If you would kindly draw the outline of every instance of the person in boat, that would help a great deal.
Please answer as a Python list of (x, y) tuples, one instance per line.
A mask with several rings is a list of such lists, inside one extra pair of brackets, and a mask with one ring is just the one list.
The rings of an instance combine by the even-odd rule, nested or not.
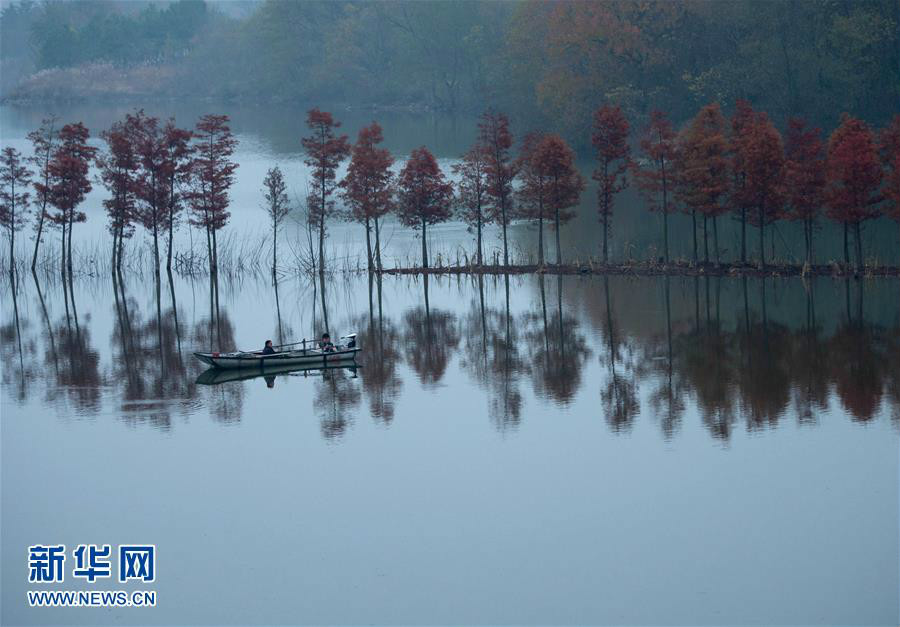
[(323, 333), (321, 340), (319, 343), (319, 347), (322, 351), (327, 352), (335, 352), (336, 348), (334, 344), (331, 341), (329, 333), (325, 332), (327, 333)]
[(266, 340), (262, 353), (264, 355), (269, 355), (277, 353), (274, 348), (271, 340)]

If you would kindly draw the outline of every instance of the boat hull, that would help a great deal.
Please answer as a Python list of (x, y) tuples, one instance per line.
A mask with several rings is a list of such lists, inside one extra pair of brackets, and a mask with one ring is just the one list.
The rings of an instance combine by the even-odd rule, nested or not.
[(256, 369), (279, 368), (295, 366), (324, 366), (354, 361), (359, 348), (350, 348), (332, 352), (310, 351), (295, 351), (265, 355), (253, 353), (194, 353), (195, 357), (204, 363), (215, 368), (224, 369)]
[(330, 363), (324, 367), (320, 364), (293, 366), (267, 366), (260, 368), (225, 369), (213, 367), (206, 370), (197, 377), (196, 383), (200, 385), (216, 385), (233, 382), (237, 382), (262, 378), (271, 378), (287, 376), (321, 376), (328, 371), (339, 370), (348, 370), (355, 376), (356, 371), (359, 367), (353, 359), (335, 363)]

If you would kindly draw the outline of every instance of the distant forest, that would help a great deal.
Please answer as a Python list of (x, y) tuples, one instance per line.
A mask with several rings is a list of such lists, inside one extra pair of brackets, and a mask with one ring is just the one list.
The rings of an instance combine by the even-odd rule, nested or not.
[(489, 105), (509, 113), (515, 119), (575, 137), (598, 106), (611, 102), (637, 118), (659, 108), (682, 120), (692, 116), (698, 106), (715, 101), (727, 109), (743, 98), (782, 121), (795, 114), (832, 129), (844, 111), (881, 125), (900, 108), (900, 4), (897, 0), (665, 1), (642, 0), (566, 1), (402, 1), (384, 2), (265, 0), (155, 2), (110, 0), (23, 0), (2, 5), (2, 89), (5, 100), (24, 102), (113, 98), (140, 104), (154, 98), (196, 97), (240, 101), (283, 101), (451, 112), (483, 111)]

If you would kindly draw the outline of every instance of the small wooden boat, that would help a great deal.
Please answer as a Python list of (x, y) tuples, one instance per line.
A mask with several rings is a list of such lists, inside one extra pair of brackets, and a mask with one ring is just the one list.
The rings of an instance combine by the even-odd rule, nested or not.
[(359, 367), (355, 362), (349, 361), (325, 366), (317, 365), (287, 366), (265, 366), (259, 369), (224, 369), (213, 367), (206, 370), (197, 377), (196, 383), (200, 385), (217, 385), (225, 383), (262, 378), (269, 380), (270, 378), (291, 376), (298, 377), (308, 377), (325, 376), (328, 372), (336, 370), (348, 370), (354, 378)]
[(260, 369), (274, 367), (316, 366), (320, 367), (347, 362), (352, 362), (361, 348), (356, 346), (356, 334), (350, 334), (339, 339), (348, 341), (343, 344), (335, 344), (333, 350), (321, 350), (313, 340), (308, 340), (274, 347), (278, 349), (293, 347), (299, 347), (264, 355), (262, 351), (211, 352), (207, 353), (195, 352), (194, 355), (202, 362), (215, 368), (226, 369)]

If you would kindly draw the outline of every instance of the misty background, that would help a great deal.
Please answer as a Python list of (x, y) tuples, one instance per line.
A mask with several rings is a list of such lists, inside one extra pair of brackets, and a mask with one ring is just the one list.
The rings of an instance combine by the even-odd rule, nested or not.
[(580, 148), (587, 144), (590, 112), (604, 102), (620, 103), (630, 116), (641, 118), (657, 107), (676, 120), (687, 119), (705, 102), (720, 101), (726, 109), (741, 97), (782, 124), (788, 116), (804, 116), (828, 131), (845, 111), (880, 126), (897, 108), (900, 92), (900, 3), (892, 0), (835, 0), (636, 2), (405, 2), (257, 0), (82, 0), (2, 1), (2, 98), (8, 103), (101, 101), (145, 105), (152, 101), (192, 99), (240, 103), (284, 103), (458, 113), (479, 112), (490, 106), (509, 113), (515, 127), (559, 131)]

